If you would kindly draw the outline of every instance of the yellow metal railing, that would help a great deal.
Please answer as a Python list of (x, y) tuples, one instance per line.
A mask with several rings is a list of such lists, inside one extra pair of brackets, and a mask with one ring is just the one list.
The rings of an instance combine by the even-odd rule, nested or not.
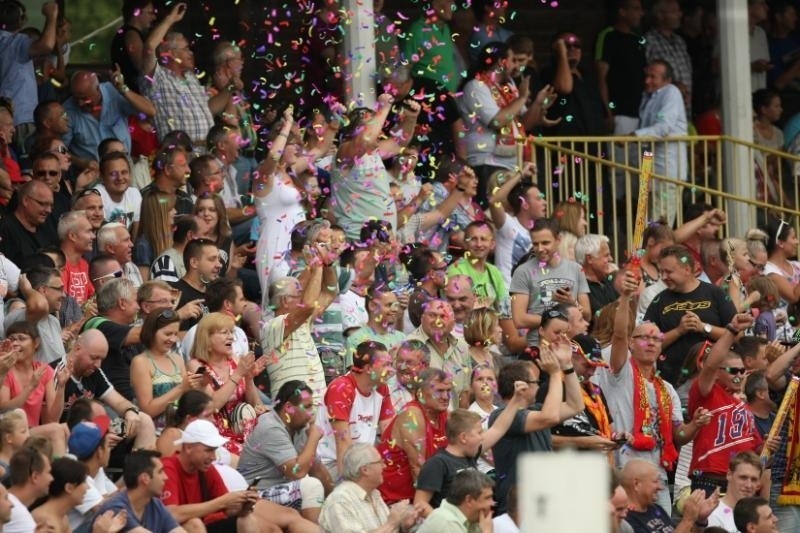
[[(633, 250), (632, 236), (639, 182), (639, 157), (644, 151), (657, 152), (672, 149), (672, 157), (662, 158), (660, 166), (657, 160), (651, 179), (651, 191), (668, 183), (677, 189), (675, 204), (668, 206), (677, 224), (683, 223), (683, 208), (686, 202), (704, 202), (723, 209), (732, 202), (746, 205), (749, 214), (748, 227), (755, 227), (766, 219), (767, 215), (778, 216), (800, 225), (800, 190), (796, 177), (800, 178), (800, 157), (727, 136), (686, 136), (663, 138), (620, 137), (537, 137), (529, 139), (539, 173), (539, 182), (545, 189), (550, 210), (559, 202), (578, 201), (584, 204), (590, 219), (590, 230), (606, 235), (625, 250)], [(734, 157), (730, 176), (725, 176), (723, 169), (723, 155), (726, 150), (738, 150), (746, 152), (746, 165), (739, 164), (740, 159)], [(746, 176), (752, 187), (747, 196), (732, 194), (731, 176)], [(654, 220), (665, 213), (653, 213), (651, 207), (647, 219)], [(686, 154), (685, 159), (673, 156), (681, 150)]]

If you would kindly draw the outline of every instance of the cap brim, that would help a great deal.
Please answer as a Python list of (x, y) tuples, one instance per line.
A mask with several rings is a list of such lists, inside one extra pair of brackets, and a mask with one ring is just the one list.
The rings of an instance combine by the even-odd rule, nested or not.
[(587, 361), (591, 366), (596, 367), (609, 368), (609, 364), (603, 360), (598, 361), (586, 358)]

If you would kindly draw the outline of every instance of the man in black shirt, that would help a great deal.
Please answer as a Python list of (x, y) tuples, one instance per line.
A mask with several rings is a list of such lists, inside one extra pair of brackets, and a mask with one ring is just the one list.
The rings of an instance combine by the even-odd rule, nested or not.
[[(205, 299), (205, 289), (207, 284), (218, 278), (221, 267), (219, 256), (219, 250), (213, 242), (207, 239), (193, 239), (187, 243), (184, 249), (183, 256), (186, 273), (183, 278), (170, 284), (172, 287), (181, 291), (178, 307), (180, 308), (191, 302)], [(182, 321), (180, 325), (180, 331), (187, 331), (199, 321), (208, 311), (203, 302), (203, 311), (202, 315), (189, 318)]]
[(20, 265), (24, 263), (25, 258), (31, 256), (41, 249), (50, 246), (58, 246), (59, 240), (54, 229), (45, 223), (53, 209), (54, 203), (54, 197), (52, 189), (42, 181), (33, 180), (23, 185), (16, 193), (18, 203), (13, 213), (0, 220), (0, 251), (15, 264)]
[(126, 438), (133, 439), (133, 445), (135, 449), (155, 447), (155, 429), (152, 419), (145, 413), (141, 412), (133, 403), (122, 396), (109, 381), (101, 367), (108, 354), (109, 345), (103, 333), (92, 328), (80, 334), (68, 356), (56, 365), (56, 373), (66, 365), (71, 371), (71, 375), (64, 389), (65, 402), (62, 420), (66, 420), (75, 401), (80, 398), (95, 399), (103, 403), (125, 421), (125, 430)]
[(83, 330), (99, 330), (107, 341), (107, 356), (102, 363), (102, 370), (121, 396), (130, 401), (134, 401), (135, 395), (130, 382), (130, 365), (132, 360), (140, 351), (140, 340), (141, 326), (133, 326), (139, 311), (136, 289), (131, 281), (125, 278), (116, 278), (103, 285), (97, 294), (98, 316), (89, 319), (84, 325)]
[(695, 277), (695, 261), (688, 248), (679, 245), (665, 247), (660, 254), (658, 264), (662, 279), (667, 288), (656, 296), (646, 310), (643, 320), (655, 324), (664, 335), (662, 347), (665, 358), (659, 361), (658, 367), (662, 377), (671, 383), (675, 383), (690, 347), (706, 340), (715, 341), (720, 338), (737, 312), (727, 293), (717, 286), (701, 281)]

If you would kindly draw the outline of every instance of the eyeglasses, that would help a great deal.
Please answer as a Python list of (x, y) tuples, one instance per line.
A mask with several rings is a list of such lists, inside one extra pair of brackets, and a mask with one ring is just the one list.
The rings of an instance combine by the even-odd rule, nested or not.
[(654, 343), (662, 343), (663, 341), (663, 337), (661, 336), (647, 335), (635, 335), (631, 337), (632, 339), (641, 340)]
[(39, 171), (35, 171), (35, 176), (39, 177), (43, 177), (47, 176), (52, 177), (57, 177), (60, 175), (60, 171), (56, 170), (37, 170)]
[(776, 244), (777, 242), (780, 238), (780, 236), (784, 227), (789, 225), (787, 222), (782, 219), (780, 219), (780, 223), (776, 231), (775, 236), (775, 240)]
[(158, 314), (158, 318), (161, 319), (171, 320), (177, 317), (177, 313), (172, 309), (164, 309)]
[(729, 374), (732, 375), (744, 375), (747, 371), (748, 370), (743, 367), (724, 367), (720, 369), (723, 370)]
[(123, 274), (123, 270), (118, 270), (111, 273), (103, 275), (99, 277), (93, 279), (92, 281), (95, 282), (106, 279), (115, 278), (121, 278)]
[(163, 299), (153, 300), (144, 300), (143, 303), (158, 305), (166, 307), (167, 306), (173, 306), (175, 302), (173, 300), (165, 298), (161, 298)]
[[(63, 145), (61, 145), (49, 151), (51, 153), (59, 153), (57, 154), (65, 155), (69, 153), (67, 147)], [(66, 112), (63, 117), (66, 118)]]
[(28, 335), (24, 334), (14, 334), (16, 335), (11, 335), (7, 337), (7, 339), (13, 342), (24, 342), (29, 340), (32, 338)]
[(31, 199), (33, 201), (41, 207), (44, 208), (51, 208), (52, 210), (54, 203), (52, 202), (46, 202), (33, 197), (34, 196), (28, 196), (27, 198)]

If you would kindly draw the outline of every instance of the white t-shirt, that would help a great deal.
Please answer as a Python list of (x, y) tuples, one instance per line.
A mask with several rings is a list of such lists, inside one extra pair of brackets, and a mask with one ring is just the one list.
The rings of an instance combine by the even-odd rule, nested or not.
[(75, 531), (83, 522), (93, 516), (88, 512), (103, 502), (103, 496), (98, 490), (95, 485), (94, 480), (91, 476), (87, 476), (86, 481), (88, 487), (82, 503), (68, 512), (68, 518), (71, 530)]
[(708, 518), (708, 526), (715, 526), (720, 527), (731, 533), (737, 533), (738, 531), (733, 518), (733, 509), (729, 506), (721, 501)]
[(514, 264), (522, 258), (531, 248), (531, 242), (529, 230), (523, 227), (515, 216), (510, 214), (506, 214), (506, 219), (503, 225), (497, 229), (496, 236), (495, 265), (500, 271), (504, 278), (507, 287), (511, 281), (511, 274)]
[(353, 328), (358, 328), (364, 325), (368, 322), (368, 314), (366, 309), (365, 298), (350, 290), (345, 293), (340, 295), (340, 300), (342, 312), (342, 319), (343, 331)]
[(134, 187), (129, 187), (123, 194), (121, 202), (116, 202), (112, 200), (103, 184), (98, 184), (94, 188), (99, 191), (103, 202), (104, 218), (106, 222), (120, 222), (126, 225), (130, 232), (133, 223), (140, 221), (140, 211), (142, 199), (140, 191)]
[[(468, 410), (476, 413), (480, 415), (482, 424), (484, 431), (488, 430), (488, 421), (491, 414), (497, 407), (493, 405), (491, 413), (484, 411), (477, 402), (473, 402), (469, 407)], [(480, 472), (487, 473), (494, 469), (494, 465), (486, 460), (482, 454), (478, 459), (478, 468)], [(491, 449), (487, 451), (491, 455)]]
[(3, 525), (2, 530), (5, 533), (30, 533), (36, 530), (36, 523), (27, 507), (14, 495), (9, 492), (8, 497), (13, 506), (11, 510), (11, 518), (9, 522)]
[(96, 475), (93, 479), (94, 485), (95, 487), (100, 493), (103, 496), (114, 493), (118, 490), (117, 486), (107, 477), (105, 473), (103, 468), (101, 467)]
[(513, 521), (510, 516), (506, 513), (505, 513), (493, 518), (493, 529), (494, 533), (519, 533), (519, 528)]

